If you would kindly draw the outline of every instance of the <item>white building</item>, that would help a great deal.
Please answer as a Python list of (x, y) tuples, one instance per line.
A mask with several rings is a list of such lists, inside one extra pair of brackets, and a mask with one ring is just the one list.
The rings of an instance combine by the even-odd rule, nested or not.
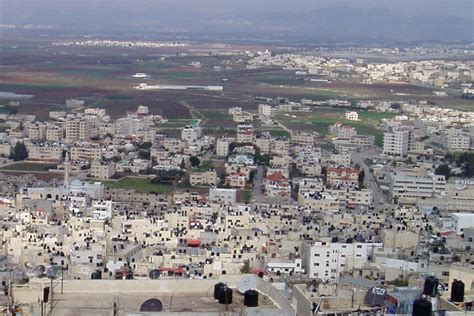
[(202, 135), (202, 127), (198, 126), (190, 125), (186, 125), (182, 131), (181, 136), (182, 140), (186, 141), (188, 144), (194, 142), (199, 139)]
[(348, 120), (354, 121), (358, 121), (359, 119), (358, 113), (354, 111), (350, 111), (352, 112), (346, 112), (345, 114), (345, 118)]
[(259, 104), (258, 107), (258, 112), (259, 116), (273, 117), (274, 116), (278, 113), (278, 108), (273, 107), (273, 106), (265, 104)]
[(444, 175), (435, 175), (422, 177), (410, 176), (404, 174), (404, 173), (399, 172), (391, 176), (391, 181), (390, 188), (392, 197), (397, 197), (401, 199), (410, 199), (434, 197), (434, 196), (442, 194), (446, 189), (446, 181)]
[(217, 140), (216, 149), (216, 155), (219, 156), (224, 157), (228, 155), (229, 153), (230, 144), (232, 143), (233, 139), (222, 137)]
[(383, 153), (387, 155), (396, 156), (403, 156), (407, 154), (410, 149), (411, 137), (411, 130), (396, 130), (398, 131), (384, 132), (384, 140)]
[(322, 241), (304, 245), (307, 247), (305, 267), (306, 271), (309, 271), (309, 278), (319, 278), (325, 281), (336, 282), (339, 278), (340, 273), (346, 270), (350, 270), (354, 268), (359, 268), (365, 265), (373, 254), (374, 248), (382, 247), (382, 243), (343, 243), (321, 242)]
[(230, 205), (232, 205), (236, 203), (236, 198), (237, 190), (235, 189), (226, 189), (213, 187), (209, 189), (209, 200), (212, 202)]
[(452, 218), (452, 228), (456, 233), (456, 234), (460, 235), (462, 234), (464, 229), (469, 228), (474, 228), (474, 214), (472, 213), (453, 213), (451, 214)]

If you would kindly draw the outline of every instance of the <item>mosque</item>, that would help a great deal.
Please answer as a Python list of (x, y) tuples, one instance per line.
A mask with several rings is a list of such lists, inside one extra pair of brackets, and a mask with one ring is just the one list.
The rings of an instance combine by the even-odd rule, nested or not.
[(25, 187), (20, 190), (21, 194), (24, 198), (37, 199), (44, 199), (52, 201), (62, 201), (70, 199), (71, 196), (88, 196), (93, 199), (101, 199), (103, 196), (103, 186), (101, 182), (84, 182), (78, 179), (70, 180), (69, 174), (70, 170), (69, 153), (66, 153), (64, 164), (64, 180), (62, 186), (38, 187)]

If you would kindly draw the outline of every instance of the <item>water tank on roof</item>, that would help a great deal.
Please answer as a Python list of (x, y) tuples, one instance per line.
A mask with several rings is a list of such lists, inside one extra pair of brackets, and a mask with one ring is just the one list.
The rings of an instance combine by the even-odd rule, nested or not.
[(223, 283), (221, 282), (214, 285), (214, 298), (218, 300), (219, 298), (220, 292), (224, 286), (225, 287), (227, 286)]
[(245, 292), (244, 297), (244, 305), (248, 307), (256, 307), (258, 306), (258, 302), (259, 294), (256, 290), (249, 290)]
[(456, 280), (456, 279), (452, 282), (451, 287), (451, 301), (456, 302), (462, 302), (464, 301), (464, 297), (465, 285), (461, 280)]
[(432, 276), (427, 276), (425, 280), (423, 292), (423, 294), (433, 297), (435, 297), (438, 293), (438, 287), (439, 281), (436, 277)]
[(412, 316), (431, 316), (432, 314), (432, 306), (431, 302), (428, 301), (423, 299), (419, 299), (414, 301), (413, 306)]
[(220, 304), (224, 304), (227, 305), (232, 304), (233, 294), (233, 290), (226, 286), (219, 291), (219, 296), (218, 300)]

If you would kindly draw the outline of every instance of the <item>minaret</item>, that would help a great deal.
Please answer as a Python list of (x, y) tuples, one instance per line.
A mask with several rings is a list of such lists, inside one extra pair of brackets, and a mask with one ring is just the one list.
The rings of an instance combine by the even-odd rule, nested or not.
[(69, 189), (69, 184), (70, 186), (69, 179), (69, 170), (70, 166), (69, 161), (69, 153), (70, 152), (66, 151), (64, 165), (64, 188)]

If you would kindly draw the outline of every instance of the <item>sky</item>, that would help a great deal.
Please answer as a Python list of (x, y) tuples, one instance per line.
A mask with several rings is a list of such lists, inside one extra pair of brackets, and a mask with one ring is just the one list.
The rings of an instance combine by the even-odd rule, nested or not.
[(282, 38), (299, 38), (303, 40), (330, 40), (353, 41), (372, 39), (384, 39), (396, 41), (473, 41), (474, 19), (473, 0), (221, 0), (0, 0), (0, 24), (35, 24), (52, 26), (56, 29), (65, 32), (74, 32), (115, 33), (132, 32), (146, 36), (165, 33), (174, 34), (178, 32), (189, 36), (206, 37), (265, 38), (269, 39)]

